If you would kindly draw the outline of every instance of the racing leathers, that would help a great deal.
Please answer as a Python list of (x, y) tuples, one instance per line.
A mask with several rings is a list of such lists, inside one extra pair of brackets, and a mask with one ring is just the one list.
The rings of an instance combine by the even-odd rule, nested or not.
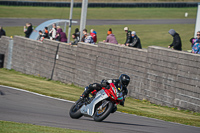
[[(81, 96), (81, 98), (84, 98), (89, 96), (89, 94), (95, 90), (98, 92), (99, 91), (103, 88), (101, 87), (104, 87), (108, 89), (109, 89), (110, 85), (108, 84), (113, 83), (116, 87), (117, 89), (123, 93), (123, 100), (124, 101), (120, 102), (120, 105), (124, 106), (124, 102), (128, 92), (127, 86), (125, 86), (121, 84), (119, 79), (113, 79), (109, 80), (102, 80), (101, 84), (97, 83), (90, 84), (90, 85), (85, 88), (85, 90)], [(92, 93), (92, 95), (96, 95), (94, 94)]]

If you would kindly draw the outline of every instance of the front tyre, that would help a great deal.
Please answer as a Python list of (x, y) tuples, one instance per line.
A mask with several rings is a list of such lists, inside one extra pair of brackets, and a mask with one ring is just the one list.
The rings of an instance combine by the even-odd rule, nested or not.
[(112, 112), (114, 105), (113, 103), (109, 101), (106, 106), (102, 107), (102, 103), (99, 107), (98, 106), (93, 117), (94, 121), (100, 122), (106, 118), (107, 118), (110, 113)]
[(84, 115), (82, 113), (81, 115), (80, 109), (83, 105), (84, 103), (82, 99), (81, 99), (77, 100), (77, 101), (71, 108), (69, 113), (70, 117), (74, 119), (78, 119)]

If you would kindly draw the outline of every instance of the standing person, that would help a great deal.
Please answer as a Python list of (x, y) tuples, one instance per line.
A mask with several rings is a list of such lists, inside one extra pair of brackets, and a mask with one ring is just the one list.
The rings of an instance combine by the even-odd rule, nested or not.
[(0, 26), (0, 39), (2, 35), (3, 36), (7, 36), (6, 35), (5, 29), (4, 31), (2, 26)]
[(45, 27), (44, 30), (44, 38), (49, 38), (49, 34), (48, 27)]
[(194, 41), (195, 42), (196, 42), (200, 43), (200, 38), (199, 34), (200, 36), (200, 31), (198, 31), (196, 36), (197, 36)]
[(87, 29), (83, 29), (82, 33), (83, 31), (83, 36), (81, 40), (81, 42), (85, 42), (85, 38), (87, 35)]
[(194, 44), (192, 48), (192, 53), (199, 54), (200, 54), (200, 31), (198, 31), (197, 34), (197, 38), (194, 39)]
[(61, 28), (60, 27), (57, 31), (56, 39), (57, 41), (66, 42), (67, 44), (67, 37), (65, 33), (63, 32)]
[(49, 33), (50, 34), (50, 38), (51, 40), (55, 40), (57, 28), (56, 27), (56, 23), (54, 23), (53, 25), (52, 23), (52, 27), (53, 27)]
[(43, 41), (44, 37), (44, 35), (42, 31), (40, 29), (39, 32), (39, 36), (38, 40), (41, 41)]
[(112, 29), (110, 28), (107, 33), (107, 37), (106, 40), (102, 41), (104, 42), (113, 43), (114, 44), (118, 44), (118, 43), (114, 34), (112, 34)]
[(197, 38), (196, 42), (200, 43), (200, 31), (198, 31), (197, 34)]
[(127, 45), (125, 46), (133, 47), (137, 48), (142, 49), (141, 43), (139, 37), (137, 36), (135, 31), (132, 31), (131, 33), (132, 37), (132, 40), (131, 38), (132, 42), (131, 43), (127, 43)]
[(78, 38), (77, 38), (75, 33), (71, 35), (73, 36), (71, 37), (75, 40), (74, 41), (69, 43), (69, 45), (77, 45), (79, 41)]
[(182, 46), (181, 39), (178, 33), (175, 33), (177, 32), (173, 29), (171, 29), (167, 32), (173, 37), (173, 41), (172, 44), (167, 47), (169, 48), (173, 47), (174, 50), (178, 50), (181, 51), (182, 50)]
[(92, 37), (95, 44), (97, 41), (97, 37), (95, 33), (94, 34), (94, 29), (91, 29), (90, 34)]
[(195, 38), (192, 38), (190, 39), (191, 47), (193, 47), (195, 42)]
[(84, 42), (86, 43), (95, 44), (92, 37), (88, 32), (85, 36)]
[(128, 27), (125, 27), (124, 30), (126, 33), (126, 40), (124, 44), (126, 46), (127, 43), (131, 43), (132, 39), (131, 41), (132, 38), (131, 33), (131, 30), (130, 32)]
[(79, 42), (80, 40), (80, 32), (78, 28), (76, 28), (75, 31), (76, 37), (78, 40)]
[(26, 27), (25, 25), (24, 28), (25, 37), (29, 38), (29, 37), (33, 30), (32, 25), (31, 23), (26, 23)]

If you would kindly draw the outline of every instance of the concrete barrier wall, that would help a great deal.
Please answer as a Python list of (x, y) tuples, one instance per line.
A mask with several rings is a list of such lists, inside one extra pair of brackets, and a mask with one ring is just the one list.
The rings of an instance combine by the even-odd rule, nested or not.
[(67, 83), (74, 83), (75, 74), (76, 64), (76, 60), (77, 46), (74, 46), (66, 45), (66, 43), (61, 43), (60, 42), (59, 47), (57, 54), (57, 58), (55, 66), (54, 74), (53, 75), (53, 79), (56, 80)]
[(11, 38), (6, 36), (2, 36), (0, 39), (0, 54), (4, 54), (4, 67), (5, 69), (7, 65), (8, 55), (9, 41), (12, 40)]
[[(78, 46), (71, 46), (65, 43), (61, 43), (57, 41), (45, 40), (42, 42), (34, 41), (23, 37), (15, 36), (14, 40), (13, 57), (12, 68), (23, 73), (37, 75), (51, 79), (61, 81), (67, 83), (73, 83), (76, 85), (84, 87), (92, 83), (96, 82), (100, 83), (102, 79), (118, 78), (123, 73), (127, 74), (132, 78), (129, 87), (128, 86), (129, 91), (128, 95), (133, 98), (150, 100), (151, 103), (192, 110), (200, 112), (200, 81), (199, 83), (200, 75), (200, 55), (188, 53), (180, 51), (171, 50), (166, 48), (151, 46), (146, 49), (139, 49), (126, 47), (113, 44), (104, 43), (100, 42), (96, 45), (84, 43), (79, 43)], [(8, 38), (5, 37), (0, 40), (0, 53), (5, 53), (7, 45)]]
[(53, 67), (54, 65), (56, 52), (58, 43), (54, 41), (46, 40), (44, 40), (43, 44), (42, 42), (31, 40), (27, 38), (16, 36), (14, 38), (13, 55), (12, 64), (12, 68), (16, 70), (24, 73), (29, 74), (45, 77), (49, 79), (51, 78)]
[(147, 49), (148, 51), (147, 64), (148, 64), (146, 85), (145, 90), (147, 99), (154, 103), (169, 106), (173, 106), (187, 109), (192, 110), (196, 110), (200, 111), (200, 81), (199, 83), (200, 75), (199, 77), (200, 71), (200, 55), (195, 54), (172, 50), (164, 48), (152, 46)]
[(98, 46), (96, 45), (84, 43), (81, 43), (78, 45), (76, 57), (75, 75), (74, 84), (81, 86), (83, 86), (83, 87), (95, 82), (96, 74), (96, 66), (98, 50)]
[(120, 74), (124, 73), (129, 75), (131, 79), (131, 80), (128, 90), (129, 88), (129, 96), (139, 99), (143, 99), (145, 98), (145, 94), (144, 90), (146, 86), (145, 87), (146, 75), (147, 65), (146, 61), (147, 57), (147, 50), (140, 49), (134, 48), (124, 47), (122, 48), (121, 49), (119, 64), (120, 62), (119, 67)]

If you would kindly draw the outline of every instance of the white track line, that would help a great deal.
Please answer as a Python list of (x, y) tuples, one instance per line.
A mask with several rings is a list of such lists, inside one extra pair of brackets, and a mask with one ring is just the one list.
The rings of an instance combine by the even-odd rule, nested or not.
[(74, 101), (65, 100), (65, 99), (56, 98), (49, 96), (48, 96), (41, 94), (29, 91), (17, 88), (7, 86), (1, 85), (0, 84), (1, 87), (10, 88), (11, 89), (20, 91), (29, 93), (40, 96), (49, 98), (57, 100), (62, 101), (68, 102), (75, 103)]

